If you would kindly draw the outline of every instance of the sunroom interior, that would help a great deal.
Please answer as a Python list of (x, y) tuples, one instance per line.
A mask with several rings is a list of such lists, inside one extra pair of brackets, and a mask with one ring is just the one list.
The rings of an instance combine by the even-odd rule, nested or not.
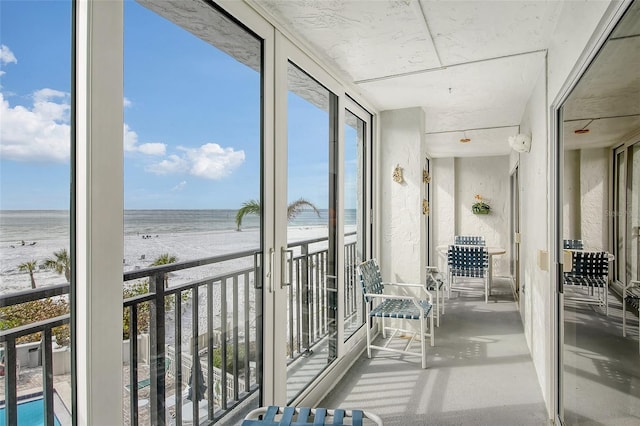
[[(44, 399), (44, 419), (71, 424), (239, 424), (250, 410), (267, 405), (362, 409), (378, 414), (386, 424), (633, 424), (640, 419), (640, 328), (637, 309), (621, 307), (628, 282), (640, 278), (638, 146), (640, 139), (640, 3), (636, 0), (585, 2), (561, 1), (358, 1), (326, 2), (259, 0), (103, 1), (74, 2), (71, 252), (74, 269), (70, 284), (0, 297), (2, 306), (70, 293), (71, 315), (43, 322), (42, 360), (30, 371), (15, 338), (36, 329), (2, 330), (5, 367), (3, 394), (6, 424), (19, 424), (18, 402), (35, 391), (24, 384), (33, 373)], [(152, 67), (131, 78), (127, 66), (146, 57), (130, 58), (128, 30), (146, 29), (136, 43), (174, 35), (157, 31), (163, 21), (239, 66), (227, 84), (252, 106), (234, 113), (251, 115), (256, 150), (254, 185), (258, 218), (245, 218), (241, 252), (222, 251), (152, 266), (127, 269), (125, 156), (133, 151), (127, 132), (134, 118), (123, 103), (146, 80), (153, 81)], [(489, 258), (492, 287), (487, 303), (481, 286), (469, 282), (470, 292), (446, 294), (433, 348), (427, 345), (427, 369), (416, 358), (376, 352), (368, 359), (364, 334), (377, 329), (365, 316), (357, 265), (376, 257), (385, 282), (425, 283), (427, 266), (434, 266), (447, 277), (447, 249), (458, 235), (481, 236), (495, 252)], [(573, 252), (562, 247), (565, 239), (582, 240), (585, 250), (608, 253), (608, 307), (570, 302), (562, 277), (571, 267)], [(288, 204), (315, 198), (324, 200), (316, 217), (322, 232), (310, 233), (289, 216)], [(68, 359), (60, 359), (51, 343), (51, 329), (69, 322), (73, 332)], [(121, 286), (146, 279), (148, 291), (123, 299)], [(205, 121), (211, 119), (187, 102), (170, 107)], [(233, 109), (229, 91), (203, 88), (203, 96), (218, 96)], [(317, 157), (317, 169), (299, 168), (291, 158)], [(123, 310), (138, 338), (122, 338)], [(487, 215), (472, 208), (479, 201), (489, 206)], [(182, 147), (188, 158), (208, 155)], [(207, 277), (190, 271), (218, 267)], [(231, 197), (215, 188), (207, 197)], [(225, 69), (213, 59), (212, 74)], [(162, 165), (179, 167), (177, 156)]]

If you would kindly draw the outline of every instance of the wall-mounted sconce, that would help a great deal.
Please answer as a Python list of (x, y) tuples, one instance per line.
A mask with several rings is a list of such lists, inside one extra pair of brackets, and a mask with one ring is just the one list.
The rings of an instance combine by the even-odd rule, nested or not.
[(428, 215), (430, 210), (429, 208), (429, 204), (428, 200), (424, 199), (422, 201), (422, 211), (423, 215)]
[(428, 171), (423, 169), (423, 183), (428, 184), (431, 182), (431, 176), (430, 176)]
[(404, 182), (403, 173), (403, 169), (398, 165), (394, 168), (393, 175), (393, 179), (396, 183), (400, 183), (400, 184)]

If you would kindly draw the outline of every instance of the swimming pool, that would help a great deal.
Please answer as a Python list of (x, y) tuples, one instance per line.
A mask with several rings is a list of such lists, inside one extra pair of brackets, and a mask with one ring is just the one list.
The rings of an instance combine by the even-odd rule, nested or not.
[[(44, 425), (44, 402), (42, 398), (28, 400), (23, 402), (19, 402), (17, 407), (18, 411), (18, 425), (22, 425), (37, 426)], [(3, 406), (0, 410), (0, 424), (5, 424), (5, 409)], [(57, 426), (61, 426), (61, 424), (57, 418), (54, 418), (54, 424)]]

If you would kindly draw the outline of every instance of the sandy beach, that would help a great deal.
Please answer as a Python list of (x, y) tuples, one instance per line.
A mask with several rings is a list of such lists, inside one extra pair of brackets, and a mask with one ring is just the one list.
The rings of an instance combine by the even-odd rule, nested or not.
[[(159, 256), (165, 253), (176, 256), (178, 261), (190, 260), (253, 249), (259, 246), (259, 229), (247, 229), (241, 231), (229, 230), (191, 233), (126, 235), (124, 241), (123, 272), (149, 267)], [(23, 246), (20, 241), (0, 241), (0, 294), (31, 289), (29, 274), (19, 270), (18, 266), (22, 263), (33, 260), (38, 263), (38, 268), (34, 274), (37, 287), (66, 283), (64, 276), (40, 266), (45, 259), (53, 257), (53, 252), (64, 248), (69, 249), (69, 241), (64, 239), (40, 239), (35, 241), (29, 240)], [(297, 241), (325, 236), (327, 232), (326, 226), (301, 226), (289, 228), (289, 241)], [(170, 281), (171, 285), (211, 276), (212, 269), (219, 271), (220, 265), (216, 269), (214, 265), (171, 274)], [(227, 264), (225, 268), (233, 265)]]

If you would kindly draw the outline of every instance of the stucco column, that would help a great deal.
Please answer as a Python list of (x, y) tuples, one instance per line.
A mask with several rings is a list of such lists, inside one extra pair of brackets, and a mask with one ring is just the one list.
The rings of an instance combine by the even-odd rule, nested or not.
[[(384, 280), (420, 283), (423, 276), (425, 242), (421, 239), (425, 234), (425, 221), (422, 212), (422, 199), (424, 195), (424, 186), (422, 182), (422, 173), (425, 158), (423, 144), (425, 115), (421, 107), (399, 110), (387, 111), (380, 113), (380, 145), (379, 174), (380, 184), (379, 217), (380, 245), (379, 260)], [(400, 184), (393, 180), (393, 173), (397, 166), (402, 170), (403, 180)]]

